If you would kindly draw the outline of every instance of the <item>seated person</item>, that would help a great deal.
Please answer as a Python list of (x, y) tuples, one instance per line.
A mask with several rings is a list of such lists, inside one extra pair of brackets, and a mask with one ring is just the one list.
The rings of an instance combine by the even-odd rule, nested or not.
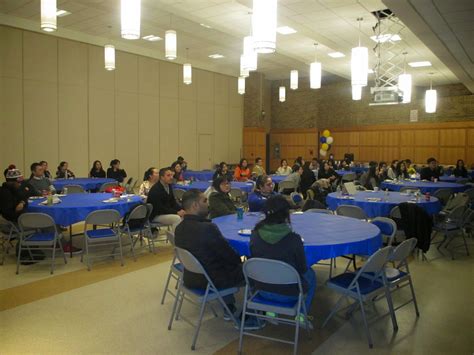
[[(292, 173), (286, 177), (284, 181), (292, 181), (294, 185), (298, 189), (300, 185), (301, 177), (301, 176), (303, 172), (303, 167), (297, 164), (295, 164), (292, 168)], [(295, 190), (286, 189), (282, 191), (279, 191), (284, 194), (289, 194)]]
[(377, 175), (377, 167), (375, 166), (370, 166), (369, 170), (367, 173), (367, 175), (363, 186), (368, 190), (374, 190), (375, 187), (379, 187), (379, 179)]
[(32, 173), (31, 177), (28, 182), (31, 188), (30, 192), (32, 196), (41, 196), (51, 192), (55, 192), (55, 189), (48, 178), (44, 177), (43, 168), (39, 163), (33, 163), (30, 168)]
[(13, 222), (17, 222), (19, 216), (26, 211), (28, 204), (28, 197), (23, 192), (21, 188), (21, 184), (23, 180), (23, 176), (19, 170), (14, 168), (6, 171), (4, 174), (6, 180), (0, 188), (0, 214), (7, 220)]
[(327, 161), (329, 164), (333, 169), (336, 169), (336, 164), (335, 159), (333, 154), (331, 153), (329, 156), (328, 160)]
[(288, 163), (286, 159), (283, 159), (282, 158), (280, 167), (277, 169), (276, 174), (286, 176), (292, 173), (292, 171), (291, 167), (288, 166)]
[[(313, 298), (316, 286), (316, 277), (314, 272), (311, 268), (307, 266), (303, 242), (301, 236), (292, 231), (290, 221), (290, 204), (282, 195), (277, 195), (269, 198), (264, 206), (265, 219), (256, 224), (250, 240), (250, 247), (251, 257), (265, 258), (282, 261), (294, 267), (301, 277), (302, 284), (305, 295), (305, 303), (307, 311), (309, 312)], [(268, 290), (260, 293), (262, 297), (272, 301), (283, 302), (287, 302), (297, 300), (297, 291), (293, 285), (276, 285), (274, 286), (267, 286)]]
[(107, 170), (107, 178), (110, 178), (115, 180), (119, 183), (123, 183), (124, 179), (128, 176), (127, 175), (124, 169), (120, 169), (120, 160), (116, 159), (114, 159), (110, 162), (110, 166)]
[(187, 163), (184, 159), (184, 157), (180, 156), (179, 155), (176, 161), (176, 162), (180, 164), (181, 168), (181, 171), (184, 173), (186, 171), (187, 167)]
[(442, 169), (440, 168), (436, 159), (434, 158), (429, 158), (427, 161), (428, 166), (423, 168), (420, 173), (420, 179), (422, 180), (426, 180), (433, 181), (443, 175)]
[(247, 160), (243, 157), (240, 161), (239, 165), (235, 168), (234, 173), (234, 179), (237, 181), (241, 182), (245, 182), (249, 180), (251, 176), (250, 169), (249, 169)]
[(233, 177), (229, 170), (227, 165), (225, 162), (221, 162), (215, 172), (212, 180), (214, 180), (219, 177), (226, 177), (229, 181), (233, 180)]
[(101, 161), (97, 160), (93, 162), (93, 164), (91, 169), (89, 173), (89, 177), (92, 178), (104, 178), (106, 177), (106, 173), (103, 168)]
[(409, 175), (413, 175), (417, 173), (415, 166), (410, 159), (405, 159), (405, 163), (407, 168), (407, 171)]
[[(304, 165), (305, 161), (302, 156), (299, 156), (295, 159), (294, 164), (294, 165), (298, 165), (302, 167)], [(293, 171), (294, 173), (294, 169), (292, 169)]]
[(212, 185), (216, 192), (211, 193), (209, 197), (209, 214), (211, 219), (217, 217), (236, 213), (236, 208), (230, 196), (231, 185), (228, 179), (224, 177), (220, 177), (213, 181)]
[(174, 183), (179, 182), (183, 182), (184, 180), (184, 175), (181, 166), (182, 165), (178, 162), (174, 162), (171, 167), (172, 170), (174, 174), (173, 177), (173, 181)]
[(68, 168), (68, 162), (64, 161), (62, 161), (59, 165), (57, 169), (56, 176), (57, 179), (68, 179), (75, 178), (75, 177), (74, 173), (70, 170)]
[(40, 161), (39, 164), (43, 167), (44, 175), (46, 178), (51, 179), (52, 179), (52, 176), (48, 169), (48, 163), (45, 161)]
[(300, 182), (299, 189), (303, 195), (304, 198), (306, 198), (306, 192), (312, 185), (316, 180), (316, 178), (313, 171), (312, 172), (312, 167), (310, 162), (306, 162), (303, 166), (303, 173), (302, 171)]
[(328, 179), (332, 182), (331, 183), (335, 181), (338, 177), (337, 173), (333, 170), (329, 163), (330, 162), (324, 162), (324, 164), (323, 169), (321, 169), (319, 170), (318, 179)]
[(457, 162), (456, 167), (453, 171), (452, 174), (456, 177), (468, 178), (468, 172), (466, 168), (465, 167), (464, 161), (461, 159), (460, 158)]
[(184, 211), (178, 204), (174, 196), (172, 187), (173, 177), (173, 173), (170, 167), (166, 167), (159, 170), (159, 182), (155, 183), (148, 193), (147, 202), (153, 205), (153, 210), (150, 216), (150, 221), (175, 228), (181, 221), (181, 217), (184, 215)]
[(263, 162), (262, 158), (258, 157), (255, 160), (255, 164), (252, 170), (252, 175), (256, 177), (267, 174), (266, 173), (265, 170), (263, 166)]
[(396, 175), (397, 179), (408, 179), (409, 177), (409, 175), (405, 161), (402, 160), (398, 162), (396, 168)]
[(269, 197), (277, 194), (273, 191), (274, 185), (270, 176), (262, 175), (257, 178), (256, 183), (256, 187), (254, 191), (249, 195), (248, 200), (249, 208), (250, 212), (260, 212), (263, 208), (265, 203)]
[(376, 174), (377, 172), (378, 181), (380, 182), (385, 180), (388, 179), (387, 170), (387, 166), (386, 162), (383, 162), (383, 161), (379, 163), (378, 168)]
[(151, 189), (159, 179), (159, 172), (157, 168), (151, 167), (145, 172), (143, 180), (144, 180), (142, 184), (140, 185), (139, 190), (139, 195), (142, 196), (148, 196), (148, 194)]
[(397, 178), (397, 170), (396, 168), (398, 164), (398, 160), (393, 160), (390, 166), (387, 171), (387, 178), (393, 180)]

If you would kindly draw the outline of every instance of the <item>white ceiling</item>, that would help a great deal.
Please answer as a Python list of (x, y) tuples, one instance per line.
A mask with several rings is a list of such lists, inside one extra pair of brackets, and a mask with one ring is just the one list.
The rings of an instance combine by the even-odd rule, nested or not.
[[(372, 49), (376, 43), (369, 39), (376, 21), (370, 12), (387, 8), (381, 0), (278, 0), (278, 25), (294, 27), (299, 32), (291, 35), (277, 35), (277, 53), (259, 55), (258, 71), (264, 73), (269, 80), (288, 79), (290, 69), (300, 69), (300, 76), (308, 76), (308, 63), (314, 60), (314, 43), (319, 42), (318, 58), (323, 64), (323, 83), (350, 78), (350, 50), (358, 42), (357, 17), (365, 17), (362, 26), (362, 43)], [(194, 66), (238, 77), (240, 54), (242, 50), (242, 37), (250, 33), (250, 24), (252, 0), (142, 0), (142, 36), (153, 34), (162, 37), (167, 29), (175, 29), (178, 34), (178, 63), (186, 61), (185, 48), (189, 48), (188, 57)], [(54, 35), (100, 45), (113, 41), (118, 49), (164, 59), (164, 41), (150, 42), (142, 40), (128, 41), (120, 38), (120, 0), (58, 0), (58, 8), (70, 11), (71, 15), (58, 19), (58, 30)], [(406, 48), (408, 61), (430, 60), (434, 65), (429, 68), (408, 69), (414, 76), (414, 85), (427, 85), (429, 72), (435, 72), (436, 84), (456, 83), (462, 81), (407, 27), (402, 33), (403, 44)], [(40, 0), (0, 0), (0, 23), (32, 30), (39, 31), (40, 11)], [(472, 36), (462, 28), (460, 32), (470, 47), (472, 59)], [(334, 50), (342, 52), (347, 56), (336, 60), (326, 55)], [(221, 53), (226, 58), (218, 59), (209, 59), (208, 54)], [(199, 24), (204, 23), (212, 28), (205, 28)], [(375, 65), (375, 58), (371, 58), (371, 65)]]

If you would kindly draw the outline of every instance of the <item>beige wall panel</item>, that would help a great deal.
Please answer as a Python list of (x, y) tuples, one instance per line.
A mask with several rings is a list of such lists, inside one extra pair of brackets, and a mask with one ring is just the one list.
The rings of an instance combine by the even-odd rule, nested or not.
[(354, 157), (355, 161), (361, 161), (361, 160), (359, 152), (359, 147), (351, 146), (349, 146), (348, 149), (348, 153), (350, 153), (354, 154)]
[(188, 85), (184, 84), (183, 81), (183, 73), (182, 66), (180, 66), (178, 71), (179, 77), (178, 75), (179, 95), (180, 100), (189, 100), (196, 101), (197, 99), (197, 82), (196, 84), (197, 79), (196, 77), (194, 68), (193, 67), (192, 74), (192, 83)]
[(214, 134), (214, 105), (209, 103), (199, 102), (197, 104), (197, 129), (199, 134)]
[(465, 164), (468, 168), (471, 167), (472, 164), (474, 164), (474, 147), (469, 147), (467, 148), (466, 149), (466, 157)]
[(201, 102), (210, 103), (214, 104), (214, 73), (202, 70), (195, 70), (197, 86), (197, 100)]
[[(335, 159), (340, 160), (344, 159), (344, 154), (348, 152), (348, 146), (333, 146), (331, 150), (335, 157)], [(319, 149), (316, 153), (317, 156)]]
[(350, 132), (332, 132), (331, 135), (332, 136), (334, 140), (334, 144), (349, 145), (350, 143)]
[(215, 92), (214, 103), (217, 105), (228, 105), (229, 103), (229, 83), (228, 76), (223, 75), (215, 73), (214, 76), (214, 94)]
[(107, 90), (114, 90), (115, 74), (116, 70), (112, 71), (108, 71), (104, 69), (104, 51), (103, 47), (88, 45), (88, 54), (89, 62), (88, 60), (89, 76), (89, 87)]
[(113, 91), (99, 89), (93, 88), (89, 88), (89, 161), (101, 160), (104, 168), (108, 167), (111, 160), (116, 158), (115, 153), (115, 96)]
[(314, 146), (314, 147), (318, 145), (319, 143), (319, 141), (316, 133), (307, 133), (309, 134), (305, 134), (305, 139), (307, 147), (308, 146)]
[(115, 97), (115, 150), (116, 158), (121, 161), (121, 167), (125, 169), (129, 178), (132, 177), (135, 179), (139, 178), (143, 174), (139, 170), (139, 161), (137, 158), (139, 155), (138, 142), (139, 138), (138, 133), (139, 126), (138, 121), (138, 94), (120, 92), (116, 92)]
[(1, 142), (0, 155), (1, 162), (3, 169), (10, 164), (14, 164), (26, 174), (29, 170), (25, 170), (28, 164), (24, 162), (23, 149), (24, 149), (23, 132), (23, 95), (22, 80), (15, 78), (0, 78), (1, 89), (0, 96), (1, 104), (0, 127), (0, 138)]
[(57, 82), (58, 65), (57, 61), (58, 55), (58, 39), (55, 37), (24, 31), (23, 38), (23, 66), (24, 79), (41, 81), (46, 82)]
[(53, 83), (28, 80), (24, 80), (24, 131), (25, 153), (25, 163), (28, 165), (35, 161), (46, 160), (53, 167), (58, 161), (58, 96), (57, 85)]
[(174, 99), (161, 97), (160, 102), (160, 117), (159, 142), (160, 166), (169, 166), (176, 159), (179, 149), (179, 108), (178, 99)]
[(414, 152), (414, 158), (412, 158), (413, 161), (417, 163), (421, 163), (426, 164), (427, 159), (431, 157), (435, 157), (435, 158), (439, 159), (439, 148), (437, 147), (415, 147)]
[(88, 52), (87, 54), (88, 47), (86, 44), (68, 40), (58, 39), (58, 79), (60, 83), (80, 85), (85, 86), (89, 83), (87, 81), (88, 65)]
[(369, 147), (361, 146), (360, 149), (360, 160), (365, 161), (379, 161), (380, 149), (377, 147)]
[(88, 103), (88, 92), (86, 86), (82, 86), (63, 84), (59, 84), (58, 101), (59, 161), (68, 161), (71, 170), (78, 176), (84, 177), (87, 176), (91, 163), (88, 158), (88, 113), (87, 109)]
[(443, 146), (462, 146), (466, 145), (466, 129), (462, 128), (464, 129), (441, 129), (439, 130), (440, 138), (440, 145)]
[(415, 148), (412, 146), (400, 146), (400, 155), (393, 158), (392, 160), (395, 159), (409, 159), (413, 161), (413, 163), (422, 163), (421, 161), (417, 161), (414, 157), (415, 157), (414, 152)]
[(228, 85), (229, 105), (231, 107), (240, 107), (243, 103), (243, 95), (238, 94), (238, 79), (234, 77), (229, 77), (228, 80)]
[(414, 130), (410, 131), (406, 130), (401, 130), (400, 133), (400, 146), (404, 147), (409, 146), (414, 146), (415, 144), (415, 132)]
[(230, 107), (229, 110), (229, 156), (227, 161), (233, 163), (237, 163), (240, 159), (242, 148), (243, 123), (242, 108), (240, 105), (235, 107)]
[(138, 93), (138, 56), (133, 54), (117, 51), (116, 54), (115, 86), (116, 91), (134, 93)]
[(179, 100), (179, 150), (174, 158), (175, 158), (179, 155), (183, 156), (187, 162), (190, 169), (196, 169), (198, 165), (198, 161), (197, 150), (198, 146), (197, 137), (197, 102), (194, 100)]
[(423, 130), (419, 129), (421, 130), (415, 130), (414, 132), (415, 146), (438, 146), (439, 144), (439, 131), (438, 129), (428, 130)]
[(143, 178), (143, 174), (148, 168), (153, 166), (159, 168), (159, 98), (154, 96), (140, 95), (139, 98), (139, 153), (138, 157), (139, 163), (139, 176), (136, 176), (139, 180)]
[(229, 145), (229, 114), (227, 105), (215, 105), (214, 133), (214, 163), (217, 163), (221, 161), (225, 161), (228, 159)]
[(255, 132), (251, 131), (244, 131), (243, 134), (243, 144), (244, 146), (248, 146), (255, 145)]
[(157, 96), (159, 95), (159, 65), (160, 61), (155, 59), (139, 56), (138, 59), (138, 89), (140, 94), (143, 94)]
[(23, 52), (23, 39), (21, 30), (0, 26), (0, 44), (2, 49), (0, 52), (0, 76), (16, 78), (22, 78), (23, 74), (23, 68), (22, 66), (23, 62), (22, 58)]
[(365, 131), (361, 131), (360, 134), (359, 142), (361, 146), (371, 146), (378, 145), (379, 143), (379, 137), (380, 133), (379, 132)]
[(399, 147), (382, 147), (381, 150), (381, 154), (379, 159), (388, 163), (389, 164), (392, 160), (401, 158), (400, 157), (399, 151)]
[(359, 132), (349, 132), (349, 144), (352, 146), (358, 146), (359, 144), (360, 139), (359, 138)]
[(465, 147), (441, 147), (439, 150), (439, 162), (442, 164), (446, 164), (455, 165), (458, 159), (466, 160), (466, 151)]
[(181, 65), (176, 64), (162, 61), (160, 63), (160, 96), (168, 98), (178, 98), (179, 94), (178, 84), (179, 76), (179, 69), (181, 69)]
[(399, 137), (400, 135), (398, 130), (393, 130), (395, 131), (387, 131), (375, 132), (379, 134), (379, 142), (380, 146), (391, 146), (391, 147), (400, 145), (399, 144)]
[(467, 129), (467, 145), (472, 146), (474, 146), (474, 129)]

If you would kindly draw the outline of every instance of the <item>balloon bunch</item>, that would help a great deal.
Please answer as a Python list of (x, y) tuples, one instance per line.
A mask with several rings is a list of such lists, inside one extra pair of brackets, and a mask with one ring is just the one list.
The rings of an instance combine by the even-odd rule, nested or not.
[(329, 130), (324, 130), (321, 137), (320, 138), (321, 148), (319, 152), (321, 156), (325, 157), (327, 154), (327, 150), (328, 152), (331, 148), (331, 145), (334, 141), (333, 137), (331, 137), (331, 134)]

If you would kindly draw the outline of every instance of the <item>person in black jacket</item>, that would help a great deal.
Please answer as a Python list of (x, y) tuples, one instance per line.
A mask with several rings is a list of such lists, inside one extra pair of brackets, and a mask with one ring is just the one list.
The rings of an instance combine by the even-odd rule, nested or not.
[[(251, 257), (256, 257), (277, 260), (284, 262), (294, 267), (300, 275), (305, 295), (305, 303), (307, 311), (310, 309), (316, 286), (316, 277), (314, 271), (307, 265), (302, 238), (291, 229), (290, 218), (290, 204), (284, 197), (280, 195), (269, 197), (264, 208), (265, 218), (256, 225), (252, 233), (250, 241), (250, 247)], [(267, 285), (264, 292), (260, 292), (260, 295), (265, 298), (281, 302), (294, 301), (297, 297), (297, 292), (294, 285)]]
[(159, 174), (159, 182), (155, 183), (148, 193), (147, 202), (153, 204), (153, 210), (150, 216), (150, 220), (161, 224), (174, 227), (181, 222), (181, 218), (184, 214), (184, 210), (179, 206), (174, 196), (172, 187), (173, 177), (173, 172), (170, 167), (160, 169)]
[(19, 169), (9, 169), (4, 174), (6, 181), (0, 188), (0, 213), (7, 221), (16, 222), (21, 214), (25, 212), (28, 205), (27, 195), (21, 190), (21, 182), (23, 181), (23, 177)]
[(316, 178), (313, 171), (312, 172), (312, 167), (311, 162), (306, 162), (304, 163), (303, 168), (303, 172), (301, 175), (301, 177), (299, 189), (305, 198), (306, 198), (306, 193), (307, 191), (312, 185), (316, 180)]
[(429, 158), (427, 161), (428, 166), (423, 168), (420, 173), (420, 179), (423, 180), (433, 181), (436, 179), (437, 181), (441, 175), (442, 177), (443, 173), (441, 167), (439, 167), (437, 160), (434, 158)]
[(233, 176), (231, 172), (228, 170), (228, 166), (225, 162), (221, 162), (213, 175), (213, 181), (217, 179), (219, 177), (224, 177), (231, 181), (233, 180)]
[(465, 167), (464, 161), (461, 159), (460, 158), (457, 162), (456, 167), (452, 172), (455, 177), (459, 177), (466, 178), (468, 177), (468, 172), (466, 168)]
[(97, 160), (93, 162), (93, 164), (89, 173), (89, 177), (92, 178), (104, 178), (106, 177), (106, 173), (103, 168), (101, 161)]
[(122, 183), (127, 176), (127, 175), (124, 169), (120, 169), (120, 160), (116, 159), (113, 159), (110, 163), (110, 168), (107, 169), (107, 178), (115, 179), (117, 182)]
[(335, 172), (328, 162), (324, 162), (324, 164), (323, 169), (319, 169), (318, 176), (318, 180), (321, 179), (329, 179), (331, 183), (335, 181), (338, 177), (337, 173)]

